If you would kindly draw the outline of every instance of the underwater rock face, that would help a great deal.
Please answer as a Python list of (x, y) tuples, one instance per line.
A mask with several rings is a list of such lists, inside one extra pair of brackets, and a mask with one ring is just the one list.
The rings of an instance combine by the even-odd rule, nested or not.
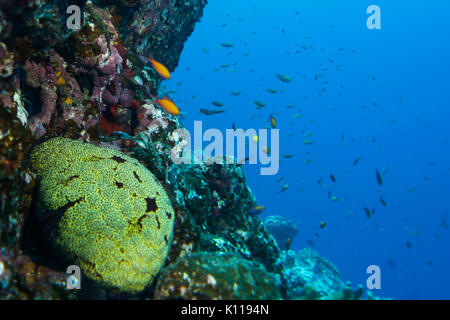
[(273, 236), (276, 240), (278, 245), (280, 249), (286, 249), (286, 245), (289, 238), (292, 243), (298, 232), (298, 228), (293, 222), (288, 219), (281, 216), (273, 215), (275, 216), (269, 216), (264, 219), (263, 223), (266, 228)]
[(27, 212), (30, 205), (34, 186), (34, 174), (22, 164), (29, 147), (31, 134), (27, 131), (22, 122), (18, 117), (23, 110), (13, 99), (6, 95), (0, 94), (0, 194), (0, 247), (9, 245), (17, 251), (23, 224), (25, 217), (24, 212)]
[[(174, 202), (182, 208), (185, 213), (180, 213), (177, 217), (180, 221), (175, 221), (174, 242), (179, 245), (174, 249), (193, 246), (194, 250), (225, 253), (230, 253), (259, 262), (270, 272), (279, 272), (279, 250), (274, 239), (264, 227), (260, 218), (248, 215), (248, 209), (254, 206), (256, 202), (255, 198), (246, 182), (244, 172), (242, 167), (227, 163), (223, 157), (223, 163), (208, 164), (172, 165), (167, 172), (167, 180), (175, 194)], [(187, 243), (188, 239), (197, 239), (192, 243)]]
[(283, 266), (282, 277), (286, 280), (287, 294), (287, 299), (312, 299), (316, 300), (329, 299), (361, 299), (363, 292), (362, 288), (353, 291), (351, 285), (343, 282), (337, 268), (330, 262), (326, 259), (322, 257), (315, 251), (308, 248), (305, 248), (296, 252), (292, 250), (282, 251), (281, 256)]
[(38, 216), (48, 228), (49, 237), (57, 252), (69, 261), (79, 265), (87, 276), (97, 281), (104, 287), (123, 292), (135, 293), (144, 289), (162, 266), (167, 255), (172, 238), (173, 230), (174, 212), (164, 189), (152, 174), (136, 160), (118, 151), (64, 138), (54, 138), (36, 146), (31, 155), (32, 166), (40, 182)]
[(279, 275), (267, 272), (263, 266), (258, 262), (247, 260), (231, 254), (205, 253), (198, 253), (187, 257), (181, 258), (173, 264), (168, 267), (161, 275), (159, 279), (155, 296), (156, 299), (171, 299), (175, 298), (190, 299), (280, 299), (281, 297), (279, 291), (280, 282)]

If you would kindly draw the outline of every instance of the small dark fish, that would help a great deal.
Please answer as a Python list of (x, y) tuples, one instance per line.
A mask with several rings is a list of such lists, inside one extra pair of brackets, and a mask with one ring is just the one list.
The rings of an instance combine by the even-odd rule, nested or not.
[(251, 216), (255, 216), (261, 214), (265, 209), (265, 207), (263, 206), (256, 206), (248, 210), (247, 214)]
[(446, 220), (443, 218), (441, 221), (441, 226), (446, 229), (449, 229), (449, 226)]
[(353, 163), (353, 166), (356, 166), (362, 158), (361, 156), (360, 156), (356, 158)]
[(320, 223), (320, 227), (321, 229), (325, 228), (327, 224), (325, 223), (327, 222), (321, 221)]
[(262, 108), (260, 107), (265, 107), (266, 105), (266, 104), (258, 100), (254, 100), (254, 103), (256, 106)]
[(276, 74), (275, 76), (281, 81), (287, 83), (289, 83), (291, 80), (291, 78), (287, 76), (280, 74)]
[(408, 248), (412, 248), (412, 243), (408, 241), (407, 240), (406, 245)]
[(383, 197), (384, 196), (380, 196), (380, 201), (383, 206), (387, 206), (387, 204)]
[(369, 218), (371, 217), (371, 213), (369, 208), (365, 207), (364, 210), (368, 219)]
[(316, 81), (325, 75), (321, 74), (315, 74), (314, 77), (315, 81)]
[(334, 182), (336, 182), (336, 180), (333, 174), (330, 174), (330, 179)]
[(383, 182), (381, 174), (378, 170), (377, 168), (376, 171), (376, 177), (378, 185), (382, 186), (383, 184)]
[(141, 69), (143, 69), (145, 65), (145, 61), (140, 57), (139, 56), (128, 53), (127, 52), (126, 58), (130, 61), (136, 66)]
[(245, 157), (244, 159), (237, 162), (239, 167), (240, 166), (243, 164), (244, 164), (249, 161), (249, 157)]
[(240, 94), (240, 92), (232, 91), (229, 93), (234, 96), (239, 96)]
[(339, 200), (338, 199), (336, 196), (333, 196), (331, 191), (329, 191), (328, 195), (328, 199), (329, 199), (335, 202)]
[(285, 176), (281, 177), (278, 179), (277, 180), (278, 183), (282, 181), (282, 179), (283, 181), (285, 177), (283, 177)]
[(219, 107), (223, 107), (223, 103), (216, 101), (212, 101), (212, 103), (211, 101), (212, 105)]
[(232, 125), (232, 128), (235, 132), (236, 130), (236, 126), (234, 122)]
[(285, 244), (286, 250), (290, 250), (290, 248), (292, 243), (292, 239), (290, 237), (288, 238), (287, 239)]
[(223, 47), (230, 48), (235, 46), (231, 43), (221, 43), (221, 46)]
[(128, 77), (121, 75), (119, 78), (119, 80), (123, 86), (124, 87), (132, 90), (136, 90), (139, 86), (134, 80)]
[(203, 109), (199, 109), (199, 112), (204, 114), (207, 115), (212, 115), (222, 113), (225, 111), (223, 110), (215, 110)]
[(286, 183), (279, 192), (276, 193), (281, 193), (287, 190), (289, 187)]

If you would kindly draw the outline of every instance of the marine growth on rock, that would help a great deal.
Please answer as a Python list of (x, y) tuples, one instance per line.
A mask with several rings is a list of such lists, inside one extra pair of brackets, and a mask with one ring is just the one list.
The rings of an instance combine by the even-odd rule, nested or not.
[(58, 253), (68, 261), (80, 266), (83, 272), (106, 288), (121, 292), (136, 293), (144, 289), (152, 280), (163, 264), (168, 252), (173, 233), (174, 212), (166, 192), (151, 172), (136, 160), (119, 151), (65, 138), (54, 138), (36, 146), (31, 155), (31, 163), (40, 183), (39, 192), (38, 216), (46, 225), (50, 239)]

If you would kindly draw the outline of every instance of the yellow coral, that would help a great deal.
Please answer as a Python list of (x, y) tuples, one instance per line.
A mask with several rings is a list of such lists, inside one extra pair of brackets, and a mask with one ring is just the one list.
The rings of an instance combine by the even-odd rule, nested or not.
[(136, 293), (144, 289), (163, 265), (172, 238), (174, 213), (166, 192), (150, 171), (136, 160), (118, 151), (66, 138), (54, 138), (35, 147), (31, 155), (31, 163), (40, 180), (39, 201), (42, 217), (52, 230), (50, 237), (56, 249), (67, 258), (80, 266), (87, 276), (97, 281), (105, 287), (125, 292)]

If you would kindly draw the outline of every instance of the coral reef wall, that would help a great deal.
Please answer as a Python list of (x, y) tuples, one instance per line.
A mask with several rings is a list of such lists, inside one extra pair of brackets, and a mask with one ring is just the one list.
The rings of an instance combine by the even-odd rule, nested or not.
[[(136, 145), (136, 141), (120, 139), (112, 133), (119, 131), (134, 136), (143, 131), (157, 133), (152, 139), (161, 139), (160, 130), (169, 129), (173, 130), (181, 125), (176, 118), (169, 119), (153, 102), (162, 78), (151, 68), (148, 58), (153, 58), (161, 62), (172, 72), (177, 65), (184, 44), (202, 15), (206, 0), (177, 1), (173, 0), (70, 1), (52, 0), (45, 1), (29, 0), (12, 1), (4, 0), (0, 2), (0, 265), (0, 298), (72, 298), (77, 294), (64, 289), (67, 275), (49, 262), (53, 258), (39, 256), (34, 247), (29, 245), (35, 231), (27, 232), (27, 221), (32, 218), (36, 176), (29, 168), (27, 156), (34, 145), (51, 137), (62, 136), (120, 149)], [(65, 23), (69, 17), (66, 11), (69, 4), (76, 4), (81, 8), (82, 18), (80, 30), (70, 30)]]
[[(166, 113), (155, 101), (162, 78), (152, 66), (152, 58), (174, 71), (184, 44), (202, 15), (207, 0), (128, 0), (70, 1), (81, 9), (81, 28), (72, 31), (66, 24), (71, 15), (66, 13), (69, 1), (0, 0), (0, 299), (37, 299), (126, 298), (131, 296), (109, 290), (102, 285), (101, 273), (81, 278), (82, 290), (69, 290), (65, 287), (74, 280), (66, 272), (68, 264), (78, 260), (65, 261), (52, 249), (56, 245), (45, 234), (49, 221), (40, 218), (39, 195), (45, 188), (43, 178), (31, 170), (30, 155), (37, 145), (54, 137), (63, 137), (117, 150), (136, 160), (148, 170), (166, 192), (174, 212), (165, 211), (173, 226), (173, 237), (163, 233), (164, 250), (170, 247), (163, 266), (143, 290), (133, 288), (132, 297), (152, 299), (234, 299), (327, 298), (331, 287), (335, 298), (344, 289), (349, 292), (346, 297), (360, 297), (350, 294), (351, 290), (343, 285), (332, 264), (315, 262), (322, 261), (315, 253), (307, 252), (302, 255), (280, 250), (286, 239), (279, 246), (259, 217), (247, 214), (257, 203), (246, 181), (242, 166), (217, 158), (214, 164), (194, 164), (178, 165), (172, 162), (171, 154), (179, 152), (186, 143), (187, 135), (178, 117)], [(114, 225), (120, 224), (107, 209), (88, 213), (80, 209), (89, 193), (79, 195), (83, 190), (73, 190), (67, 186), (83, 175), (90, 186), (114, 187), (124, 191), (124, 181), (142, 182), (138, 174), (123, 181), (101, 181), (109, 175), (95, 174), (85, 178), (84, 167), (95, 167), (94, 163), (103, 160), (110, 166), (109, 176), (116, 177), (114, 171), (125, 159), (120, 157), (105, 159), (84, 157), (80, 171), (63, 179), (67, 196), (78, 196), (78, 200), (58, 199), (52, 226), (63, 229), (57, 220), (72, 212), (102, 217)], [(136, 210), (155, 212), (158, 208), (147, 198), (147, 206)], [(132, 227), (137, 232), (143, 228), (142, 220), (136, 220)], [(96, 263), (101, 257), (89, 252), (90, 261)], [(47, 184), (47, 189), (58, 193), (62, 188)], [(153, 230), (160, 230), (162, 221), (155, 219)], [(285, 228), (285, 223), (277, 220), (275, 228)], [(84, 270), (95, 270), (100, 265), (87, 265)], [(41, 153), (43, 163), (52, 157)], [(291, 241), (298, 230), (288, 224), (292, 230)], [(114, 199), (101, 204), (107, 208)], [(188, 156), (194, 158), (199, 155), (194, 152)], [(69, 230), (78, 230), (71, 224)], [(117, 243), (119, 249), (125, 243)], [(69, 164), (75, 159), (66, 159)]]

